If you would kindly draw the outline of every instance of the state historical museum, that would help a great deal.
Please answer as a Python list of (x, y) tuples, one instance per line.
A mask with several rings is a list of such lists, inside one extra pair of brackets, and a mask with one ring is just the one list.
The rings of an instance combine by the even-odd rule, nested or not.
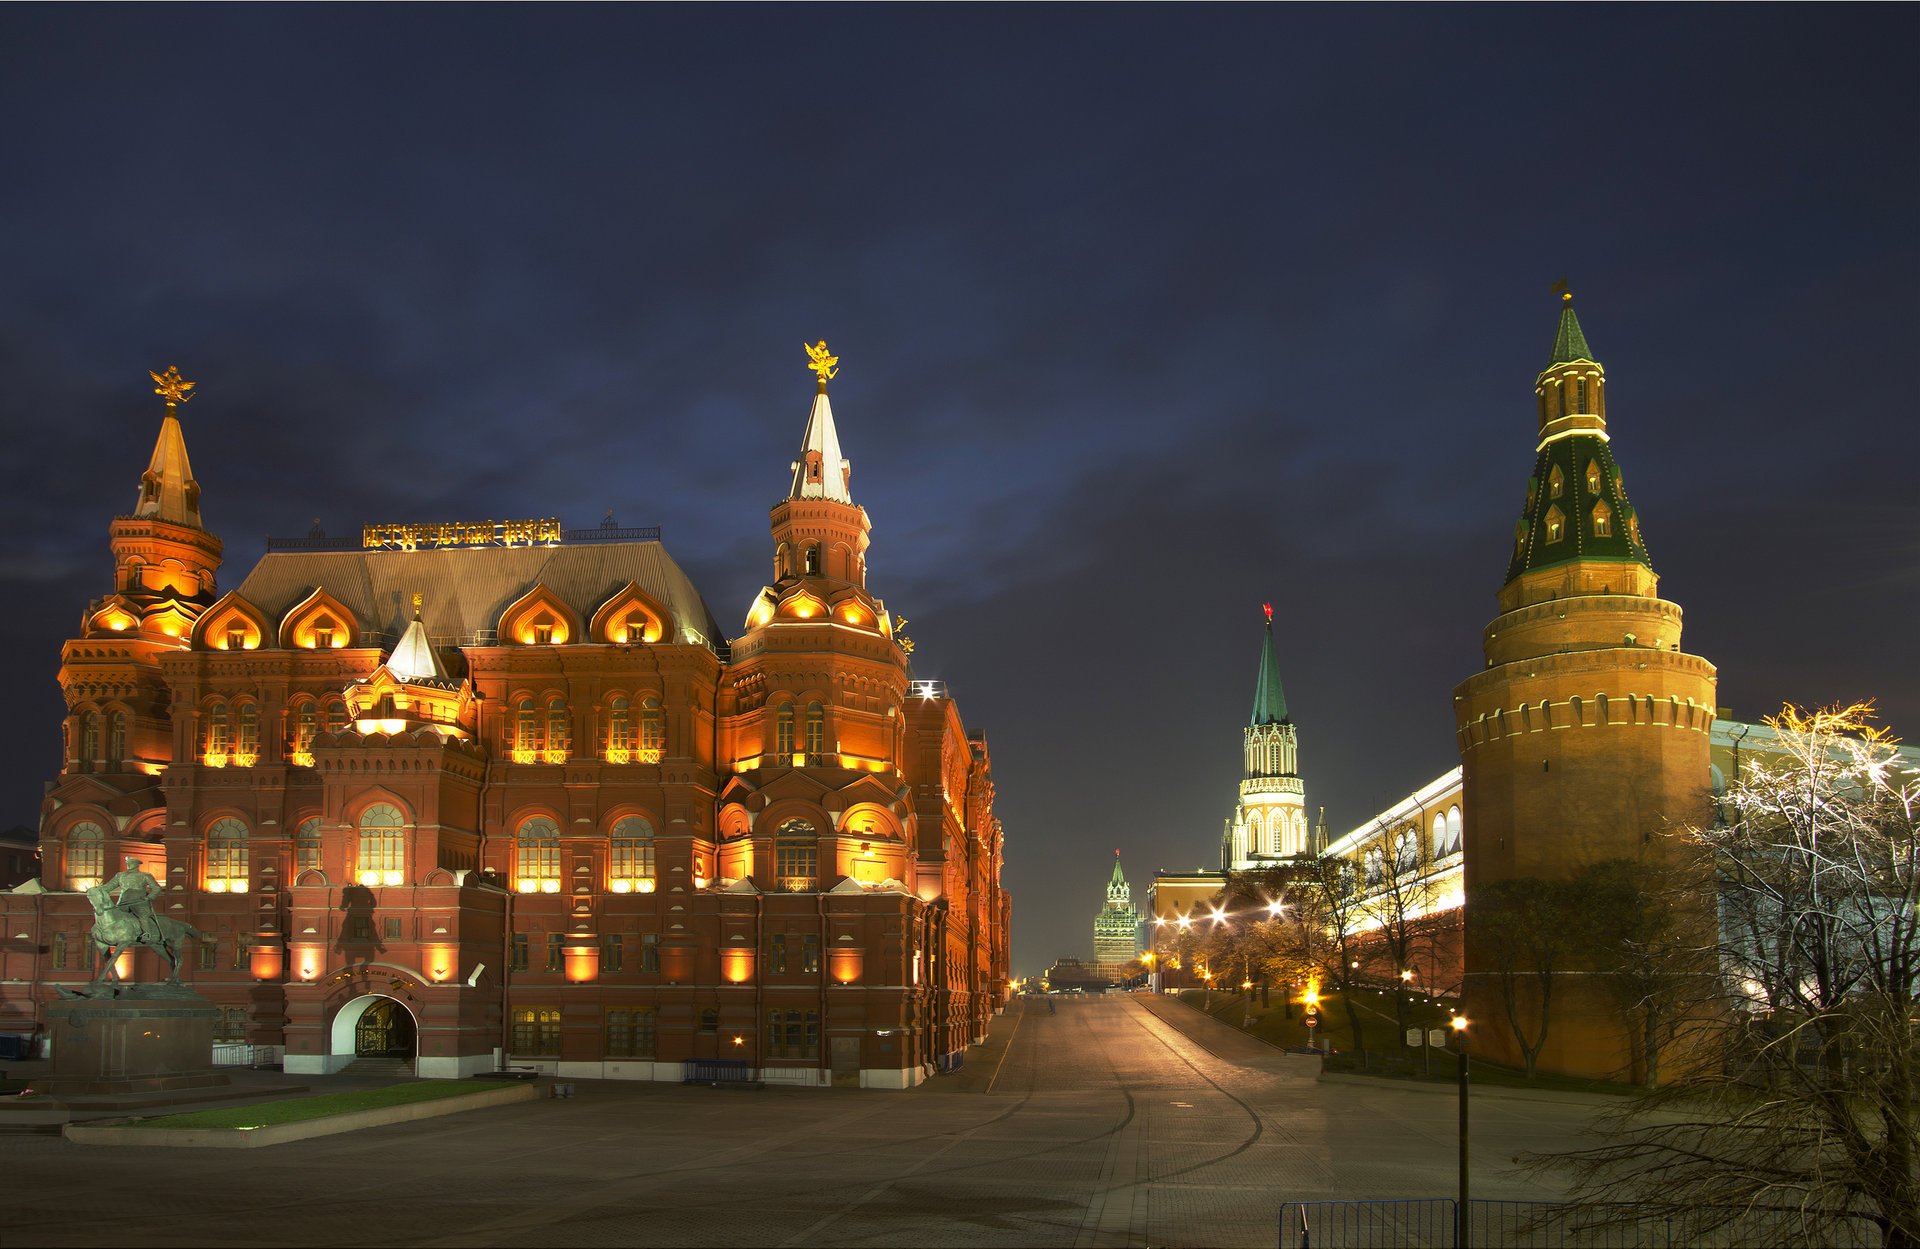
[(93, 977), (92, 909), (82, 892), (135, 856), (165, 887), (154, 906), (206, 934), (183, 977), (223, 1011), (222, 1037), (251, 1059), (282, 1057), (288, 1072), (333, 1072), (357, 1061), (450, 1078), (513, 1063), (565, 1076), (679, 1080), (697, 1068), (792, 1084), (906, 1087), (959, 1060), (1007, 999), (1009, 900), (1000, 885), (1003, 844), (985, 739), (969, 733), (939, 682), (913, 680), (901, 625), (866, 587), (869, 518), (853, 499), (826, 388), (835, 360), (810, 347), (819, 382), (788, 493), (771, 509), (773, 575), (731, 643), (653, 530), (564, 531), (553, 521), (370, 527), (352, 548), (315, 539), (277, 542), (231, 591), (216, 589), (223, 543), (204, 527), (177, 409), (192, 384), (157, 375), (168, 408), (132, 513), (111, 522), (114, 583), (62, 651), (65, 764), (44, 798), (39, 881), (0, 896), (9, 934), (0, 986), (0, 1031), (36, 1031), (64, 985)]

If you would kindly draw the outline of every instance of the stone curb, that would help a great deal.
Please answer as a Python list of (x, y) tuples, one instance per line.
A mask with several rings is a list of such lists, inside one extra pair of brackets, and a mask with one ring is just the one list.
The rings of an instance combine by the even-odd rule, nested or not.
[(255, 1148), (536, 1099), (540, 1091), (532, 1084), (516, 1084), (453, 1097), (345, 1113), (289, 1123), (263, 1126), (247, 1132), (233, 1129), (171, 1129), (131, 1125), (65, 1125), (61, 1135), (79, 1144), (171, 1148)]

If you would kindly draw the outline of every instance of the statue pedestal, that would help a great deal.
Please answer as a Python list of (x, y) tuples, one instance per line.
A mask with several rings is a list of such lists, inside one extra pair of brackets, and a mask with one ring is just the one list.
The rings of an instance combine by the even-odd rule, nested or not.
[(124, 986), (110, 996), (64, 998), (48, 1005), (47, 1021), (53, 1036), (52, 1069), (47, 1091), (59, 1094), (142, 1092), (215, 1086), (229, 1083), (227, 1074), (212, 1067), (213, 1034), (220, 1014), (217, 1008), (185, 987), (166, 985)]

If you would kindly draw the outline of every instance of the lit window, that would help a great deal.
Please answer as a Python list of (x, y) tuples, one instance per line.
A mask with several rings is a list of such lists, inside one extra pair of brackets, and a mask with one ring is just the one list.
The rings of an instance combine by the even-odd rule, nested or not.
[(258, 708), (253, 702), (239, 704), (236, 710), (237, 729), (233, 755), (234, 766), (251, 767), (257, 763), (259, 753)]
[(321, 869), (322, 863), (321, 822), (316, 816), (300, 822), (295, 837), (295, 874), (310, 869)]
[(1596, 461), (1590, 461), (1585, 470), (1586, 489), (1591, 494), (1599, 494), (1602, 489), (1602, 473)]
[(514, 761), (520, 763), (531, 763), (537, 759), (539, 746), (537, 710), (532, 698), (522, 698), (515, 706), (515, 732), (512, 752)]
[(626, 763), (631, 760), (633, 745), (632, 725), (629, 700), (624, 697), (616, 697), (610, 702), (608, 740), (606, 758), (609, 763)]
[(1596, 537), (1608, 537), (1612, 536), (1611, 511), (1604, 500), (1597, 503), (1592, 510), (1592, 523), (1593, 531)]
[(116, 768), (126, 760), (128, 717), (126, 711), (114, 710), (109, 716), (107, 759), (109, 766)]
[(639, 751), (639, 762), (656, 763), (662, 758), (664, 744), (664, 720), (662, 707), (658, 698), (650, 696), (642, 700)]
[(245, 893), (248, 888), (248, 828), (240, 819), (226, 817), (216, 821), (207, 832), (205, 886), (210, 893)]
[(293, 733), (290, 755), (291, 761), (298, 766), (310, 767), (314, 765), (312, 743), (318, 727), (318, 711), (316, 703), (311, 700), (303, 700), (298, 705), (293, 716)]
[(229, 760), (230, 744), (228, 709), (224, 703), (215, 702), (209, 708), (206, 714), (204, 729), (203, 760), (206, 765), (214, 767), (224, 767)]
[(654, 830), (650, 822), (640, 816), (627, 816), (616, 822), (611, 831), (611, 888), (616, 892), (653, 892), (655, 885)]
[(816, 759), (824, 751), (824, 713), (822, 704), (816, 701), (809, 703), (804, 727), (804, 750), (811, 759)]
[(1564, 475), (1560, 467), (1556, 463), (1551, 470), (1548, 483), (1548, 498), (1555, 499), (1561, 497), (1564, 492)]
[(560, 1010), (556, 1007), (531, 1007), (516, 1009), (513, 1013), (512, 1038), (513, 1052), (518, 1055), (555, 1055), (559, 1054), (560, 1028)]
[(360, 817), (356, 877), (360, 884), (370, 886), (400, 884), (404, 878), (405, 864), (405, 822), (401, 812), (390, 804), (380, 803), (369, 807)]
[(543, 815), (527, 819), (520, 825), (516, 839), (516, 888), (523, 893), (558, 893), (560, 885), (560, 854), (557, 823)]
[(105, 855), (103, 830), (97, 823), (82, 822), (73, 826), (67, 835), (65, 868), (70, 887), (80, 892), (100, 883), (104, 877)]
[(776, 735), (775, 752), (779, 759), (784, 761), (790, 758), (794, 749), (794, 733), (795, 723), (794, 710), (792, 704), (782, 703), (778, 709), (776, 717)]
[(548, 702), (543, 757), (547, 763), (564, 763), (568, 756), (570, 737), (567, 706), (562, 698), (554, 697)]
[(1563, 539), (1565, 526), (1564, 515), (1556, 505), (1549, 508), (1545, 519), (1546, 539), (1548, 543), (1557, 543)]
[(817, 830), (806, 821), (795, 819), (781, 825), (776, 838), (775, 851), (775, 867), (779, 889), (791, 892), (808, 892), (816, 889), (818, 881), (818, 859)]
[(343, 732), (347, 727), (349, 722), (348, 710), (344, 701), (336, 699), (329, 703), (326, 718), (326, 732), (331, 733)]

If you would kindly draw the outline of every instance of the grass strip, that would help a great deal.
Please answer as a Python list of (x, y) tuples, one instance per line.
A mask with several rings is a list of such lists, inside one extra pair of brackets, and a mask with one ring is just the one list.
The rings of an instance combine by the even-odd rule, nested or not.
[(478, 1093), (501, 1087), (496, 1081), (422, 1081), (377, 1088), (288, 1099), (163, 1116), (142, 1121), (140, 1126), (150, 1128), (243, 1130)]

